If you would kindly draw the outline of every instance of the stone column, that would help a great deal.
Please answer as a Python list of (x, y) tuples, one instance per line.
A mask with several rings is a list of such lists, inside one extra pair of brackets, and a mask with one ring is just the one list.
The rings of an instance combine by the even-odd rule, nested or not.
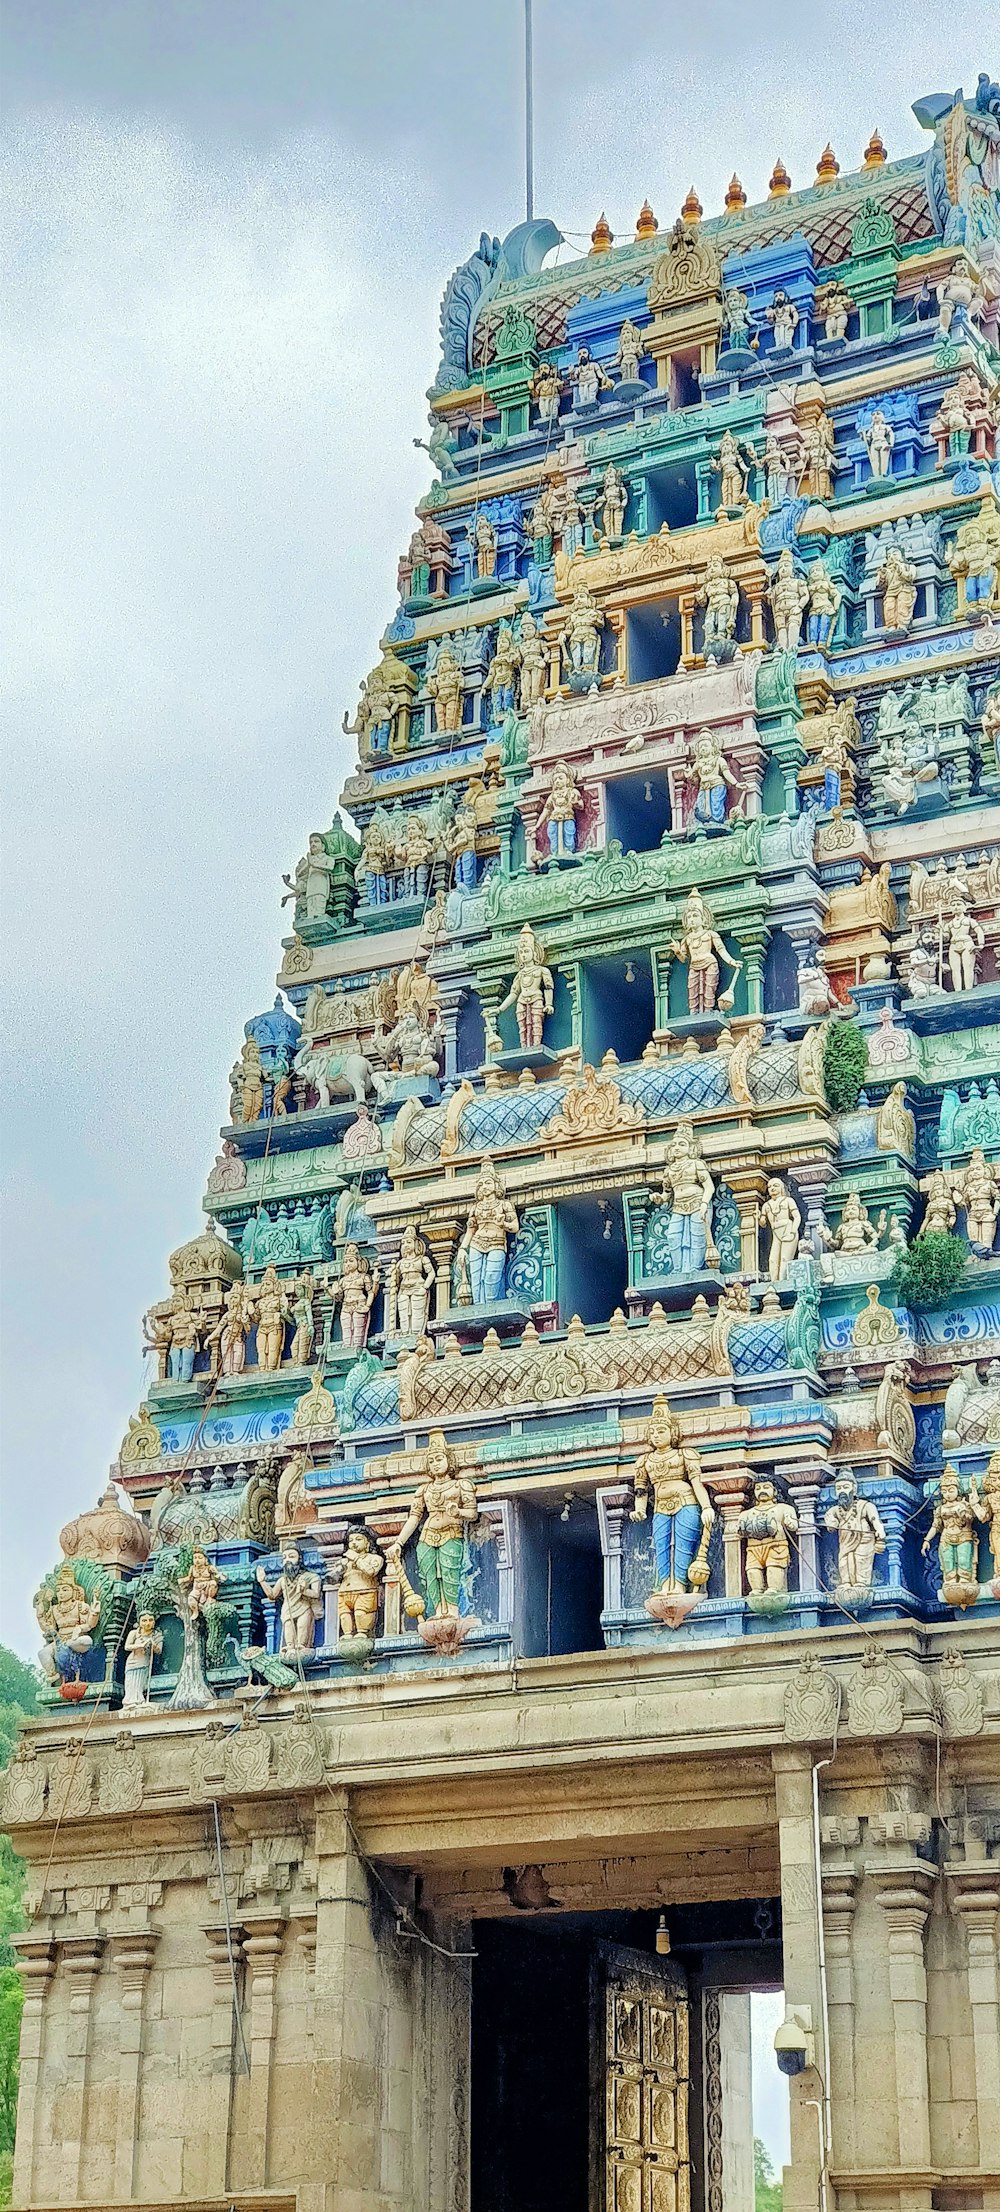
[(138, 2146), (143, 2030), (143, 2000), (158, 1938), (157, 1929), (122, 1933), (111, 1938), (111, 1954), (120, 1982), (119, 2017), (119, 2071), (114, 2153), (114, 2193), (117, 2200), (130, 2203), (136, 2195), (136, 2155)]
[(749, 1474), (735, 1476), (729, 1474), (713, 1478), (711, 1489), (712, 1499), (722, 1519), (725, 1597), (740, 1600), (743, 1596), (742, 1546), (738, 1526), (739, 1518), (744, 1508), (749, 1487)]
[(250, 2073), (246, 2108), (247, 2125), (240, 2138), (239, 2163), (243, 2188), (267, 2187), (270, 2095), (276, 2020), (276, 1993), (277, 1971), (283, 1945), (285, 1926), (283, 1915), (249, 1916), (243, 1913), (243, 1956), (248, 1969)]
[(887, 1865), (870, 1864), (868, 1870), (876, 1897), (886, 1917), (888, 1932), (888, 1979), (892, 2008), (899, 2165), (907, 2170), (930, 2167), (930, 2105), (927, 2045), (927, 1986), (924, 1956), (924, 1930), (936, 1876), (935, 1868), (914, 1858)]
[(719, 1991), (719, 2037), (721, 2062), (722, 2178), (724, 2212), (754, 2212), (755, 2192), (751, 2065), (750, 1994), (742, 1991)]
[(817, 1499), (827, 1472), (826, 1468), (798, 1472), (788, 1483), (790, 1500), (798, 1515), (799, 1525), (796, 1543), (799, 1565), (799, 1588), (802, 1593), (816, 1593), (820, 1590), (816, 1509)]
[[(855, 2006), (852, 1961), (852, 1944), (858, 1875), (841, 1852), (843, 1864), (822, 1866), (822, 1880), (830, 2050), (828, 2057), (834, 2164), (847, 2169), (855, 2165), (855, 2134), (853, 2112), (857, 2088), (855, 2065)], [(860, 1823), (856, 1820), (824, 1821), (824, 1844), (835, 1829), (839, 1842), (850, 1828), (855, 1842), (860, 1838)]]
[(972, 2019), (980, 2166), (993, 2166), (1000, 2135), (1000, 1977), (998, 1973), (997, 1924), (1000, 1908), (1000, 1873), (995, 1862), (951, 1866), (948, 1883), (951, 1906), (965, 1924), (968, 1949), (968, 1988)]
[(437, 1225), (431, 1224), (423, 1231), (436, 1272), (436, 1281), (434, 1291), (434, 1319), (441, 1320), (451, 1306), (451, 1270), (456, 1237), (454, 1224)]
[(321, 1523), (313, 1533), (313, 1538), (320, 1553), (323, 1566), (323, 1620), (322, 1649), (333, 1650), (339, 1640), (338, 1577), (333, 1573), (343, 1557), (349, 1532), (352, 1524), (345, 1520)]
[(66, 2080), (61, 2099), (63, 2127), (63, 2196), (70, 2203), (83, 2195), (82, 2178), (91, 2010), (94, 1989), (105, 1947), (105, 1937), (93, 1933), (64, 1938), (60, 1943), (60, 1967), (72, 1978), (66, 2029)]
[(36, 2121), (39, 2084), (44, 2067), (46, 2000), (55, 1969), (56, 1944), (49, 1936), (24, 1933), (10, 1938), (24, 1990), (20, 2046), (20, 2080), (13, 2178), (13, 2196), (19, 2203), (30, 2204), (34, 2195), (34, 2172)]
[(225, 1923), (205, 1927), (213, 1980), (213, 2000), (211, 2020), (211, 2091), (209, 2100), (211, 2119), (207, 2134), (204, 2186), (206, 2196), (224, 2196), (229, 2190), (233, 2092), (237, 2074), (243, 2070), (242, 2049), (237, 2024), (241, 1995), (242, 1963), (242, 1929), (231, 1924), (228, 1937)]
[(779, 1839), (785, 2002), (791, 2008), (809, 2008), (817, 2065), (792, 2078), (789, 2083), (791, 2164), (784, 2172), (784, 2212), (815, 2212), (820, 2196), (823, 2134), (822, 2083), (827, 2060), (822, 2041), (822, 2006), (819, 1929), (812, 1794), (812, 1763), (809, 1751), (789, 1746), (772, 1749)]

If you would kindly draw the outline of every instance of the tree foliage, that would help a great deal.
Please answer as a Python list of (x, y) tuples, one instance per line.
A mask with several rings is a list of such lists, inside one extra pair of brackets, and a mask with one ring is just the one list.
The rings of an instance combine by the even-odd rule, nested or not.
[(854, 1019), (841, 1019), (828, 1024), (824, 1046), (823, 1079), (828, 1101), (832, 1112), (843, 1113), (854, 1111), (868, 1068), (868, 1049), (862, 1032)]
[(781, 2181), (777, 2178), (766, 2146), (759, 2137), (754, 2137), (755, 2212), (782, 2212), (783, 2191)]
[[(10, 1937), (23, 1926), (23, 1866), (15, 1856), (9, 1836), (0, 1835), (0, 2205), (9, 2204), (17, 2101), (18, 2055), (22, 1998), (20, 1979), (14, 1967)], [(4, 1646), (0, 1646), (0, 1770), (8, 1764), (22, 1718), (37, 1709), (38, 1681), (35, 1672)]]
[(924, 1310), (937, 1307), (954, 1291), (965, 1272), (967, 1253), (963, 1239), (947, 1231), (929, 1231), (918, 1236), (908, 1250), (898, 1254), (893, 1273), (893, 1282), (902, 1303), (912, 1310)]

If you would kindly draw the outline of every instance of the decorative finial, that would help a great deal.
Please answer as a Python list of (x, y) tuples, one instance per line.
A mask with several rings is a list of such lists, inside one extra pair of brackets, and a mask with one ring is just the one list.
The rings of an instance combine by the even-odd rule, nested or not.
[(887, 152), (880, 133), (876, 129), (872, 134), (865, 151), (863, 159), (863, 166), (868, 169), (875, 169), (885, 165), (887, 158)]
[(739, 177), (734, 173), (730, 181), (725, 198), (725, 210), (727, 214), (733, 215), (742, 213), (745, 209), (747, 204), (747, 197)]
[(637, 220), (635, 237), (639, 240), (653, 236), (658, 230), (658, 221), (654, 214), (648, 199), (645, 199)]
[(602, 210), (591, 236), (591, 254), (603, 254), (609, 252), (613, 244), (613, 235), (607, 222), (605, 214)]
[(827, 143), (817, 164), (816, 179), (816, 184), (825, 184), (833, 182), (839, 174), (840, 165), (836, 159), (831, 145)]
[(780, 156), (775, 164), (769, 184), (769, 197), (774, 198), (786, 196), (791, 191), (791, 178)]
[(693, 184), (689, 189), (681, 208), (681, 219), (686, 223), (694, 223), (701, 220), (704, 210)]

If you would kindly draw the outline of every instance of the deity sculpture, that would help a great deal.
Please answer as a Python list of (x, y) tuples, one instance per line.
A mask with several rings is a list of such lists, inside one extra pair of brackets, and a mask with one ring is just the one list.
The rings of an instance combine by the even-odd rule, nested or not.
[(718, 1268), (720, 1261), (712, 1233), (712, 1213), (715, 1195), (713, 1178), (701, 1154), (700, 1143), (689, 1120), (680, 1120), (669, 1142), (663, 1173), (663, 1188), (655, 1202), (669, 1208), (666, 1241), (673, 1272), (679, 1275), (700, 1273), (705, 1267)]
[(906, 1104), (906, 1088), (904, 1082), (900, 1081), (893, 1085), (876, 1113), (875, 1124), (876, 1143), (882, 1150), (899, 1152), (908, 1157), (912, 1157), (916, 1141), (916, 1130), (914, 1118)]
[(497, 539), (493, 524), (485, 514), (480, 512), (476, 517), (473, 535), (477, 578), (482, 581), (492, 578), (495, 574), (497, 554)]
[(173, 1296), (169, 1314), (160, 1322), (148, 1315), (146, 1321), (153, 1320), (154, 1342), (161, 1328), (169, 1345), (167, 1356), (167, 1377), (172, 1381), (189, 1383), (193, 1377), (195, 1359), (201, 1340), (201, 1327), (191, 1307), (189, 1295), (182, 1286)]
[(421, 1477), (407, 1519), (387, 1554), (399, 1570), (403, 1551), (412, 1537), (417, 1536), (417, 1572), (429, 1618), (458, 1620), (467, 1535), (478, 1514), (475, 1486), (470, 1477), (454, 1473), (450, 1450), (441, 1431), (430, 1432)]
[(508, 1198), (491, 1159), (487, 1155), (482, 1161), (474, 1197), (456, 1255), (456, 1268), (460, 1295), (476, 1307), (491, 1305), (504, 1296), (508, 1240), (518, 1234), (519, 1222), (514, 1208)]
[(771, 1235), (768, 1269), (770, 1281), (776, 1285), (783, 1280), (797, 1255), (802, 1224), (801, 1210), (780, 1179), (772, 1177), (767, 1182), (767, 1197), (760, 1209), (760, 1219)]
[(439, 732), (452, 734), (458, 732), (462, 726), (464, 687), (463, 674), (451, 646), (446, 642), (440, 647), (432, 670), (427, 677), (426, 690), (434, 705), (435, 725)]
[(601, 497), (604, 535), (611, 540), (622, 536), (628, 493), (624, 479), (613, 463), (609, 463), (605, 469), (602, 481), (602, 493)]
[(976, 1603), (979, 1595), (977, 1568), (977, 1524), (985, 1521), (987, 1516), (980, 1499), (975, 1477), (971, 1477), (968, 1493), (963, 1495), (960, 1479), (952, 1465), (946, 1461), (939, 1480), (931, 1523), (920, 1550), (925, 1557), (936, 1541), (942, 1581), (941, 1596), (944, 1603), (963, 1610)]
[(620, 329), (616, 360), (622, 385), (635, 385), (641, 382), (639, 363), (646, 356), (640, 331), (630, 318), (625, 318)]
[(541, 701), (545, 693), (548, 669), (548, 658), (534, 618), (529, 609), (524, 611), (520, 619), (518, 640), (520, 653), (520, 684), (522, 709), (527, 709)]
[(343, 1641), (362, 1638), (370, 1642), (374, 1634), (379, 1602), (379, 1579), (384, 1572), (385, 1562), (383, 1554), (374, 1546), (363, 1528), (353, 1528), (348, 1536), (344, 1555), (336, 1568), (339, 1637)]
[(583, 408), (595, 405), (601, 392), (612, 390), (611, 380), (598, 362), (594, 361), (588, 347), (580, 347), (576, 364), (567, 371), (567, 380), (574, 389), (576, 406)]
[(665, 1397), (656, 1397), (646, 1428), (644, 1447), (635, 1465), (633, 1523), (646, 1520), (650, 1491), (653, 1505), (652, 1524), (653, 1549), (660, 1591), (664, 1594), (704, 1587), (708, 1579), (708, 1546), (716, 1514), (704, 1483), (698, 1452), (682, 1444), (680, 1426)]
[(794, 334), (800, 319), (797, 308), (784, 289), (778, 289), (774, 294), (772, 302), (765, 312), (773, 330), (775, 351), (786, 350), (793, 346)]
[(553, 1011), (554, 997), (554, 983), (551, 969), (545, 964), (544, 951), (529, 924), (525, 924), (519, 934), (515, 954), (515, 974), (509, 991), (496, 1010), (498, 1016), (511, 1006), (515, 1007), (519, 1038), (522, 1050), (535, 1050), (541, 1047), (545, 1020)]
[(519, 645), (509, 622), (501, 621), (498, 626), (495, 649), (487, 670), (483, 688), (490, 693), (492, 701), (491, 720), (494, 726), (502, 725), (507, 715), (515, 709), (517, 697), (517, 684), (520, 655)]
[(797, 978), (798, 1011), (808, 1015), (821, 1016), (838, 1010), (839, 1003), (826, 972), (824, 948), (817, 945), (805, 952), (798, 965)]
[(980, 510), (960, 525), (947, 556), (949, 568), (958, 581), (960, 613), (963, 601), (966, 607), (988, 622), (1000, 612), (1000, 515), (994, 502), (984, 497)]
[(957, 1217), (950, 1179), (946, 1171), (939, 1168), (934, 1170), (922, 1181), (921, 1186), (926, 1195), (925, 1215), (916, 1236), (949, 1233), (954, 1229)]
[(735, 580), (728, 576), (722, 556), (716, 554), (709, 557), (704, 582), (695, 595), (695, 604), (705, 607), (704, 628), (704, 653), (707, 660), (727, 657), (735, 635), (739, 598), (739, 588)]
[(796, 490), (799, 463), (797, 447), (781, 441), (774, 429), (769, 429), (766, 435), (764, 450), (761, 459), (766, 474), (767, 494), (770, 503), (775, 506), (792, 497)]
[(196, 1622), (205, 1618), (218, 1601), (220, 1586), (220, 1576), (202, 1548), (195, 1546), (192, 1554), (191, 1565), (179, 1578), (180, 1585), (186, 1596), (187, 1609), (191, 1620)]
[(98, 1655), (94, 1650), (94, 1634), (100, 1623), (102, 1606), (98, 1596), (91, 1597), (79, 1581), (72, 1565), (67, 1560), (57, 1569), (51, 1586), (43, 1585), (33, 1600), (35, 1614), (45, 1640), (39, 1654), (39, 1663), (49, 1683), (70, 1684), (104, 1676), (103, 1654), (98, 1668), (95, 1663)]
[(552, 562), (554, 538), (558, 514), (558, 504), (555, 489), (551, 484), (544, 484), (538, 494), (534, 506), (528, 519), (527, 528), (532, 541), (532, 551), (535, 564), (542, 569)]
[(372, 1308), (381, 1280), (380, 1269), (372, 1267), (356, 1243), (350, 1242), (345, 1247), (339, 1277), (332, 1287), (331, 1296), (334, 1303), (340, 1303), (342, 1339), (346, 1347), (357, 1352), (363, 1351), (367, 1340)]
[(956, 333), (964, 331), (970, 319), (976, 315), (982, 304), (983, 296), (976, 273), (968, 259), (961, 254), (944, 280), (935, 288), (938, 305), (938, 330), (941, 338), (950, 338), (954, 327)]
[(820, 1239), (823, 1245), (838, 1252), (842, 1257), (860, 1258), (869, 1250), (877, 1247), (885, 1224), (885, 1214), (881, 1216), (877, 1227), (871, 1223), (868, 1210), (856, 1192), (850, 1192), (845, 1200), (840, 1222), (836, 1230), (831, 1232), (824, 1221), (820, 1226)]
[[(1000, 1579), (1000, 1452), (992, 1454), (980, 1487), (980, 1502), (987, 1531), (987, 1538), (991, 1552), (994, 1584)], [(994, 1587), (994, 1597), (998, 1593)]]
[(276, 1372), (281, 1364), (284, 1345), (285, 1325), (289, 1317), (289, 1307), (287, 1295), (272, 1263), (266, 1268), (256, 1293), (257, 1322), (256, 1339), (258, 1368), (267, 1372)]
[(680, 940), (672, 940), (669, 949), (678, 960), (688, 965), (687, 988), (689, 1014), (711, 1013), (716, 1007), (720, 968), (720, 962), (732, 971), (730, 984), (717, 1003), (721, 1011), (729, 1011), (733, 1006), (735, 982), (742, 965), (741, 961), (732, 957), (715, 930), (712, 913), (698, 890), (691, 890), (683, 910), (683, 934)]
[(286, 895), (281, 902), (282, 906), (294, 899), (297, 917), (310, 921), (323, 919), (329, 911), (332, 872), (324, 838), (321, 833), (310, 833), (307, 853), (296, 865), (293, 878), (286, 875), (281, 878), (287, 887)]
[(604, 620), (591, 593), (585, 588), (578, 588), (574, 592), (560, 635), (560, 645), (567, 678), (571, 689), (598, 688), (599, 666)]
[(740, 1514), (736, 1527), (745, 1542), (745, 1569), (750, 1595), (787, 1593), (790, 1558), (790, 1538), (798, 1530), (798, 1517), (793, 1507), (778, 1498), (775, 1484), (769, 1479), (757, 1479), (753, 1485), (753, 1503)]
[(471, 891), (476, 888), (478, 877), (477, 845), (479, 825), (475, 811), (466, 798), (457, 805), (447, 836), (447, 849), (452, 859), (456, 883), (464, 890)]
[(264, 1594), (272, 1602), (280, 1600), (280, 1649), (283, 1653), (304, 1654), (314, 1649), (316, 1627), (323, 1613), (322, 1585), (318, 1574), (303, 1567), (299, 1550), (295, 1545), (283, 1545), (281, 1549), (281, 1571), (272, 1581), (268, 1581), (266, 1564), (260, 1564), (256, 1571), (256, 1579)]
[(264, 1109), (264, 1076), (259, 1045), (255, 1039), (249, 1038), (244, 1041), (239, 1060), (230, 1077), (233, 1094), (231, 1113), (234, 1122), (237, 1118), (245, 1125), (256, 1121), (262, 1117)]
[(956, 458), (967, 452), (972, 428), (972, 417), (966, 404), (963, 390), (957, 385), (943, 394), (938, 407), (928, 427), (939, 448), (939, 467), (946, 456)]
[(906, 713), (902, 728), (885, 736), (871, 760), (873, 775), (880, 777), (883, 796), (901, 816), (919, 799), (923, 788), (940, 782), (940, 767), (931, 733), (923, 731), (915, 714)]
[[(833, 495), (832, 465), (835, 457), (835, 436), (832, 422), (825, 411), (802, 427), (803, 458), (809, 476), (812, 498), (821, 503), (829, 502)], [(822, 565), (818, 561), (813, 567)]]
[(223, 1315), (207, 1339), (209, 1345), (218, 1347), (220, 1370), (223, 1376), (233, 1376), (244, 1372), (246, 1360), (246, 1340), (255, 1319), (255, 1305), (249, 1289), (243, 1282), (236, 1281), (226, 1295)]
[(822, 769), (824, 778), (823, 805), (826, 811), (831, 812), (841, 806), (844, 775), (851, 757), (843, 719), (838, 708), (823, 716), (823, 735), (815, 757), (817, 766)]
[(313, 1307), (315, 1284), (312, 1274), (307, 1270), (293, 1284), (290, 1317), (294, 1325), (290, 1356), (292, 1365), (300, 1368), (309, 1366), (312, 1358), (315, 1338), (315, 1325)]
[(954, 1196), (965, 1209), (968, 1240), (971, 1248), (985, 1258), (991, 1255), (996, 1237), (997, 1223), (1000, 1218), (1000, 1175), (993, 1164), (987, 1162), (982, 1147), (974, 1147), (967, 1165), (954, 1182)]
[(530, 395), (537, 408), (540, 421), (545, 424), (554, 423), (558, 417), (560, 401), (563, 389), (563, 380), (557, 367), (552, 361), (542, 360), (535, 371), (530, 388)]
[(883, 410), (876, 407), (867, 421), (859, 426), (860, 435), (867, 452), (872, 480), (886, 479), (891, 473), (891, 459), (895, 441), (895, 433)]
[(718, 826), (725, 823), (727, 812), (727, 789), (745, 796), (745, 788), (728, 767), (720, 739), (712, 730), (704, 729), (697, 734), (692, 750), (691, 771), (696, 793), (692, 809), (692, 821), (701, 826)]
[(752, 448), (746, 454), (732, 431), (727, 430), (722, 433), (718, 454), (711, 464), (713, 470), (720, 475), (720, 507), (731, 512), (741, 509), (747, 502), (747, 481), (750, 467), (755, 458)]
[(825, 338), (828, 343), (838, 343), (846, 341), (849, 317), (856, 303), (843, 284), (838, 280), (826, 285), (816, 299), (816, 312), (823, 322)]
[(796, 652), (800, 642), (802, 620), (810, 598), (809, 586), (804, 576), (796, 570), (794, 556), (790, 548), (785, 547), (780, 554), (775, 575), (767, 594), (773, 617), (776, 649), (785, 652)]
[(899, 549), (893, 546), (888, 549), (885, 559), (876, 576), (876, 584), (883, 597), (883, 620), (885, 631), (902, 632), (908, 630), (913, 617), (917, 594), (917, 571), (913, 564), (907, 560)]
[(549, 858), (567, 857), (575, 853), (577, 841), (576, 815), (583, 805), (582, 795), (566, 762), (560, 759), (553, 764), (551, 784), (536, 822), (536, 843), (540, 852), (547, 850)]
[(950, 918), (947, 927), (948, 962), (954, 991), (970, 990), (976, 986), (977, 955), (985, 946), (985, 935), (981, 925), (963, 905)]
[(145, 1611), (126, 1635), (124, 1645), (125, 1654), (124, 1687), (121, 1713), (126, 1714), (144, 1710), (150, 1703), (149, 1692), (154, 1659), (163, 1652), (163, 1634), (157, 1630), (154, 1615)]
[(425, 1333), (429, 1317), (430, 1298), (436, 1279), (435, 1269), (423, 1240), (412, 1225), (404, 1228), (398, 1257), (389, 1270), (388, 1285), (395, 1302), (396, 1330), (400, 1336), (422, 1337)]
[(885, 1532), (880, 1516), (872, 1503), (860, 1494), (853, 1469), (845, 1467), (837, 1471), (834, 1481), (835, 1502), (824, 1514), (824, 1527), (838, 1536), (837, 1588), (846, 1595), (870, 1591), (873, 1582), (875, 1556), (885, 1550)]
[(723, 318), (727, 351), (748, 351), (754, 343), (748, 295), (736, 285), (724, 290), (722, 302)]
[(403, 894), (406, 899), (425, 899), (428, 887), (430, 867), (434, 853), (434, 842), (419, 814), (411, 809), (407, 815), (403, 844)]

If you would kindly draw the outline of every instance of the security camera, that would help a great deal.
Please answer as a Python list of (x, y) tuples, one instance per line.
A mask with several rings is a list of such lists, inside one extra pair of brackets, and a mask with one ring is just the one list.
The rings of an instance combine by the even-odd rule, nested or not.
[(795, 2076), (816, 2064), (811, 2009), (805, 2006), (793, 2007), (789, 2006), (774, 2038), (774, 2047), (778, 2068), (785, 2076)]

